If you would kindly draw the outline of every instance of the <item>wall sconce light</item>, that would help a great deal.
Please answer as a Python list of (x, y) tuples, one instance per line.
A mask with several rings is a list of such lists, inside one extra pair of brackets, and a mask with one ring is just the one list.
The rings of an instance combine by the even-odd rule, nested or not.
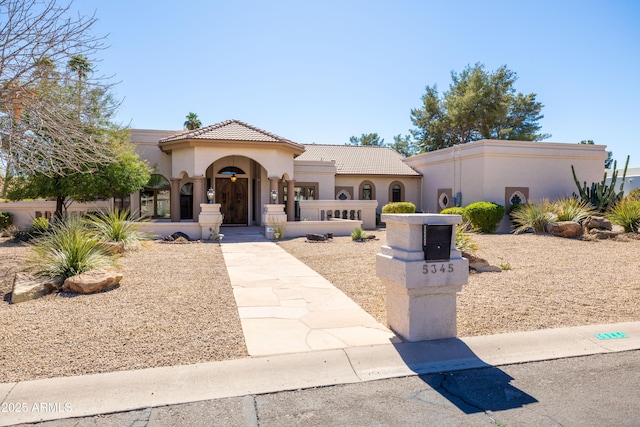
[(231, 182), (236, 182), (237, 178), (235, 173), (234, 172), (230, 178)]
[(271, 191), (271, 195), (272, 203), (275, 204), (276, 202), (278, 197), (278, 193), (277, 190), (273, 190)]
[(214, 188), (209, 188), (207, 191), (207, 197), (210, 205), (211, 204), (212, 204), (214, 200), (215, 196), (215, 190), (212, 189)]

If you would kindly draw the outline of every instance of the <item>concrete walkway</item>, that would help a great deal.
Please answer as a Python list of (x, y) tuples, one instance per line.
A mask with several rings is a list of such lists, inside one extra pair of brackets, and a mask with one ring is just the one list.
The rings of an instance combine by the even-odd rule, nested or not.
[(222, 250), (238, 308), (248, 353), (252, 356), (262, 356), (344, 348), (355, 346), (386, 344), (399, 341), (395, 335), (329, 282), (313, 270), (256, 231), (235, 229), (223, 230), (224, 235)]

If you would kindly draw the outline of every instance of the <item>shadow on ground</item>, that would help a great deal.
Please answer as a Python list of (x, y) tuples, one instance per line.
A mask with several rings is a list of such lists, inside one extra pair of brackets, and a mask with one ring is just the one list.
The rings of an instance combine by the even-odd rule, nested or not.
[(464, 342), (458, 339), (446, 339), (424, 342), (395, 344), (396, 350), (410, 369), (417, 373), (423, 381), (466, 414), (490, 411), (501, 411), (511, 409), (520, 408), (526, 405), (539, 402), (534, 397), (511, 385), (512, 377), (503, 371), (482, 361)]

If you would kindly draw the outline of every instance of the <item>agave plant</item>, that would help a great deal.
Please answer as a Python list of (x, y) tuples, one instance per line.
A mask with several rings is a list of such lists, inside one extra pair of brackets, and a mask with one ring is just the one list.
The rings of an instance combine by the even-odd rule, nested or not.
[(554, 212), (553, 205), (546, 201), (540, 204), (526, 203), (517, 207), (518, 208), (511, 212), (511, 219), (515, 226), (514, 231), (517, 234), (531, 230), (535, 233), (545, 233), (548, 225), (557, 220), (557, 214)]
[(74, 218), (68, 218), (63, 221), (56, 221), (51, 224), (48, 232), (33, 240), (33, 248), (27, 262), (28, 266), (37, 276), (50, 277), (60, 277), (64, 279), (90, 270), (112, 266), (115, 258), (110, 257), (104, 250), (100, 241), (95, 234), (90, 232), (81, 220)]
[(472, 228), (468, 220), (462, 224), (456, 227), (456, 248), (461, 251), (468, 253), (473, 253), (477, 251), (478, 247), (470, 233), (467, 232)]

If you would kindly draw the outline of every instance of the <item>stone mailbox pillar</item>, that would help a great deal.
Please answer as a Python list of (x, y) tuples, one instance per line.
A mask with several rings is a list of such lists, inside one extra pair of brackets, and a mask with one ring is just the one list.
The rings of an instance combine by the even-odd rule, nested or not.
[(381, 253), (377, 254), (376, 271), (386, 287), (387, 313), (387, 323), (392, 330), (407, 341), (420, 341), (456, 337), (457, 333), (456, 320), (456, 295), (468, 281), (468, 262), (455, 247), (455, 226), (461, 223), (461, 215), (421, 214), (383, 214), (381, 219), (386, 223), (386, 236), (387, 244), (381, 248)]

